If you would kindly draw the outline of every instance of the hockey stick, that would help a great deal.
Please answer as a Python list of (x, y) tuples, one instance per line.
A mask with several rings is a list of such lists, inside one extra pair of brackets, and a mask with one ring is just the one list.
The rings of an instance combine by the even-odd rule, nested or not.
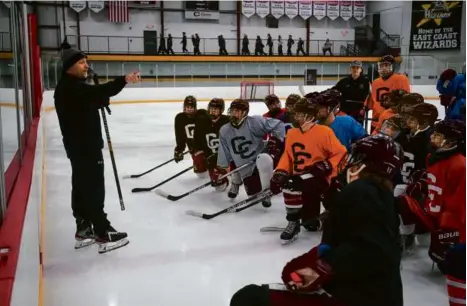
[[(176, 201), (200, 190), (211, 185), (212, 181), (209, 181), (204, 184), (193, 189), (183, 194), (177, 196), (171, 195), (159, 189), (156, 189), (155, 192), (157, 194), (172, 201)], [(218, 180), (224, 179), (224, 178), (229, 176), (243, 169), (252, 164), (254, 163), (252, 162), (248, 162), (250, 163), (245, 164), (240, 167), (233, 170), (225, 174), (218, 178)]]
[(178, 173), (159, 183), (154, 186), (145, 188), (136, 188), (132, 189), (132, 193), (143, 192), (151, 191), (152, 190), (162, 185), (187, 172), (194, 168), (194, 166), (191, 166), (187, 168)]
[[(124, 211), (125, 209), (121, 188), (118, 175), (112, 144), (108, 125), (104, 109), (102, 107), (101, 109), (101, 113), (105, 131), (107, 140), (108, 147), (111, 159), (113, 170), (117, 188), (119, 199), (121, 210)], [(89, 72), (94, 73), (93, 80), (96, 85), (100, 84), (99, 83), (98, 75), (91, 70)], [(112, 113), (111, 112), (107, 105), (106, 107), (106, 111), (107, 110), (110, 115)]]
[[(238, 212), (242, 210), (252, 206), (269, 197), (272, 196), (272, 192), (268, 189), (267, 189), (263, 191), (246, 199), (231, 206), (216, 213), (212, 214), (206, 214), (190, 210), (185, 213), (192, 216), (198, 217), (209, 220), (223, 214), (233, 212)], [(240, 207), (246, 205), (244, 204), (248, 204), (246, 207), (239, 209)], [(252, 201), (254, 202), (250, 203), (248, 203)]]
[(305, 89), (303, 85), (299, 85), (299, 90), (302, 96), (305, 96), (306, 94), (306, 93)]
[[(139, 174), (127, 175), (123, 176), (124, 179), (133, 178), (138, 178), (147, 174), (169, 163), (175, 160), (175, 158), (173, 158), (169, 160), (152, 168), (145, 172)], [(188, 151), (187, 151), (182, 154), (184, 155), (190, 152)]]

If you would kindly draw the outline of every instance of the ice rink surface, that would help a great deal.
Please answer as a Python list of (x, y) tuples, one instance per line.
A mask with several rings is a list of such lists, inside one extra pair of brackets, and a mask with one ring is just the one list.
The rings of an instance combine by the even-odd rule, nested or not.
[[(131, 188), (152, 186), (191, 165), (191, 157), (178, 164), (172, 163), (138, 179), (120, 180), (126, 209), (121, 212), (109, 154), (105, 145), (106, 210), (113, 225), (118, 230), (128, 232), (130, 241), (128, 246), (100, 256), (95, 245), (78, 251), (74, 250), (75, 223), (71, 211), (71, 168), (63, 148), (56, 112), (48, 112), (42, 116), (46, 138), (46, 189), (44, 272), (44, 306), (147, 306), (226, 306), (234, 293), (243, 286), (252, 283), (260, 284), (281, 282), (281, 270), (287, 261), (307, 251), (320, 242), (320, 233), (301, 233), (300, 239), (288, 246), (281, 246), (278, 233), (260, 233), (260, 227), (285, 224), (285, 210), (281, 195), (273, 197), (273, 206), (267, 210), (258, 205), (238, 213), (226, 214), (211, 220), (205, 220), (186, 215), (186, 210), (214, 213), (234, 203), (223, 193), (218, 193), (209, 187), (176, 202), (171, 202), (151, 192), (132, 194)], [(171, 158), (175, 147), (173, 119), (182, 108), (181, 103), (113, 105), (111, 116), (107, 116), (118, 168), (119, 176), (143, 172)], [(404, 259), (402, 269), (405, 305), (439, 306), (448, 304), (445, 291), (444, 278), (437, 269), (432, 273), (426, 247), (420, 247), (414, 255)], [(204, 183), (191, 171), (160, 187), (165, 191), (175, 194), (181, 194)], [(267, 110), (263, 103), (251, 104), (250, 114), (261, 114)], [(242, 201), (246, 196), (242, 188), (236, 201)], [(207, 103), (199, 103), (198, 108), (206, 107)]]

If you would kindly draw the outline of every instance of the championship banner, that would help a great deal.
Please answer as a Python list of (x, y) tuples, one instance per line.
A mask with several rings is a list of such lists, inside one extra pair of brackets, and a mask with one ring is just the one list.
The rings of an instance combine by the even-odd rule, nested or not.
[(280, 1), (271, 1), (271, 15), (275, 17), (276, 19), (280, 19), (284, 14), (284, 0)]
[(313, 15), (316, 19), (320, 20), (324, 18), (326, 15), (326, 2), (324, 1), (313, 1)]
[(79, 13), (85, 9), (86, 7), (86, 1), (70, 1), (70, 7), (78, 13)]
[(96, 13), (98, 13), (104, 9), (104, 1), (88, 1), (88, 5), (89, 9)]
[[(291, 19), (295, 18), (299, 13), (299, 2), (297, 1), (285, 1), (285, 15)], [(311, 6), (311, 2), (310, 0), (310, 4)], [(311, 12), (310, 10), (310, 14), (311, 16)]]
[(306, 20), (311, 17), (313, 12), (313, 8), (312, 1), (308, 1), (304, 0), (299, 2), (299, 15), (305, 20)]
[(255, 5), (256, 5), (254, 0), (245, 0), (243, 1), (242, 2), (242, 14), (247, 18), (249, 18), (255, 14)]
[(219, 5), (219, 1), (184, 1), (185, 5), (185, 19), (210, 20), (217, 20), (220, 18)]
[(339, 1), (340, 9), (340, 16), (343, 20), (347, 21), (351, 19), (352, 17), (352, 2), (350, 1)]
[(412, 17), (410, 43), (410, 51), (460, 50), (461, 46), (462, 28), (462, 21), (463, 1), (412, 1)]
[(353, 14), (354, 18), (360, 21), (365, 18), (366, 14), (365, 3), (364, 1), (354, 1), (353, 4)]
[(270, 1), (268, 0), (256, 0), (256, 13), (259, 17), (264, 18), (270, 14)]
[(332, 20), (334, 20), (338, 18), (340, 14), (339, 9), (339, 2), (337, 1), (327, 1), (327, 17), (331, 19)]

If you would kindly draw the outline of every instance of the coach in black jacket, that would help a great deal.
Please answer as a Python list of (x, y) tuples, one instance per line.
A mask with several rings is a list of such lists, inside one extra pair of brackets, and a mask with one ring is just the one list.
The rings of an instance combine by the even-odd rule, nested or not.
[(72, 205), (73, 215), (76, 220), (77, 228), (75, 237), (77, 241), (74, 248), (80, 248), (97, 242), (103, 246), (126, 238), (127, 234), (117, 232), (110, 224), (104, 211), (105, 188), (104, 181), (104, 165), (102, 151), (103, 143), (100, 120), (99, 109), (108, 106), (110, 97), (117, 95), (125, 86), (129, 82), (135, 82), (139, 80), (139, 73), (134, 73), (117, 78), (113, 81), (100, 85), (91, 85), (86, 82), (89, 68), (86, 55), (82, 52), (72, 48), (67, 43), (62, 51), (62, 74), (54, 93), (55, 106), (67, 156), (70, 160), (72, 169)]
[(340, 106), (340, 110), (349, 115), (361, 123), (363, 120), (361, 113), (365, 101), (370, 92), (371, 81), (362, 73), (362, 63), (359, 61), (351, 61), (351, 74), (341, 79), (334, 87), (342, 93), (342, 98)]

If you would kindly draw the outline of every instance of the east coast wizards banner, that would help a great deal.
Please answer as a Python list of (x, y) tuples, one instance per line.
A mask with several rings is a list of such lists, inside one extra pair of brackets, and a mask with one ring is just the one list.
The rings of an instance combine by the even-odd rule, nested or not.
[(412, 1), (412, 15), (410, 45), (410, 51), (460, 50), (461, 45), (462, 25), (461, 27), (463, 5), (463, 1)]

